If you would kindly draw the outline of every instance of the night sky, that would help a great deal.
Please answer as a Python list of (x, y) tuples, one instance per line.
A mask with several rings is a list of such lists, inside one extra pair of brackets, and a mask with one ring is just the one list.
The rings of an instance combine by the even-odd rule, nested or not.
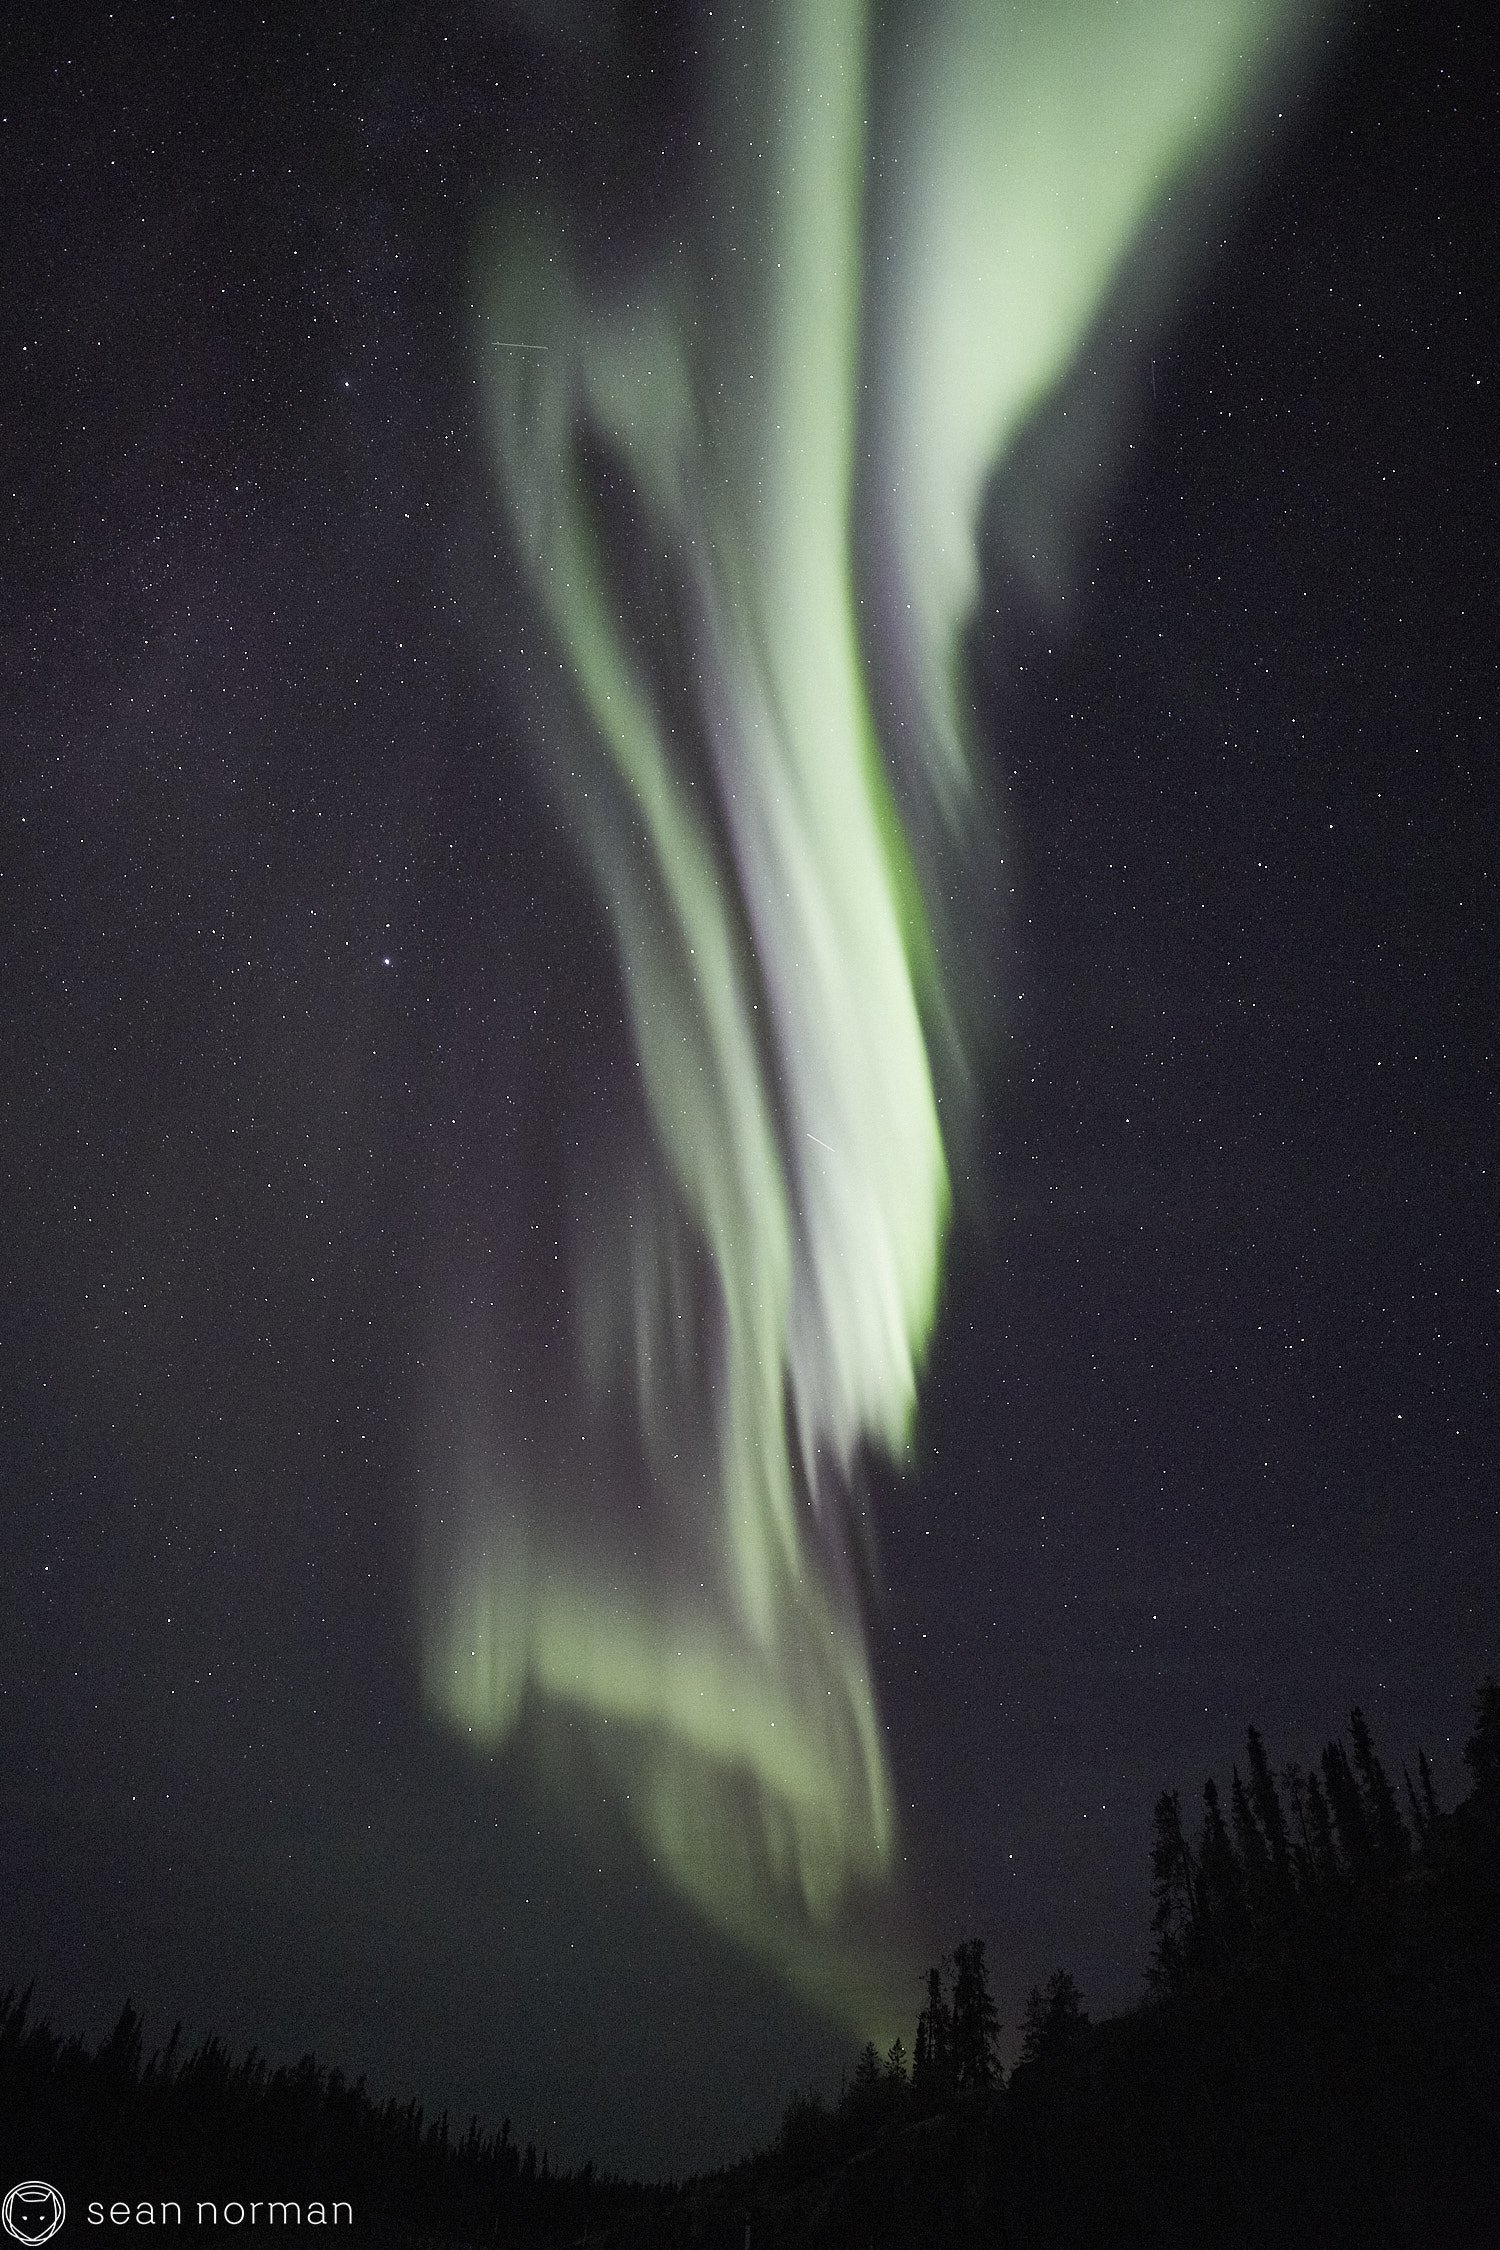
[[(21, 29), (0, 101), (0, 494), (0, 1211), (0, 1983), (30, 1980), (55, 2024), (98, 2036), (130, 1993), (148, 2020), (348, 2072), (632, 2172), (702, 2168), (769, 2136), (794, 2085), (835, 2090), (859, 2043), (662, 1879), (608, 1763), (557, 1709), (478, 1751), (423, 1696), (423, 1526), (464, 1383), (498, 1381), (464, 1314), (480, 1301), (532, 1460), (569, 1424), (568, 1261), (592, 1158), (640, 1119), (621, 973), (566, 819), (521, 747), (531, 678), (557, 675), (496, 501), (468, 315), (475, 233), (499, 190), (572, 209), (596, 277), (635, 273), (692, 220), (706, 34), (688, 9), (630, 11), (548, 40), (503, 8), (368, 12), (347, 37), (314, 13), (138, 10)], [(1410, 7), (1365, 15), (1189, 210), (1169, 281), (1127, 269), (989, 489), (965, 660), (996, 854), (937, 889), (983, 1099), (950, 1137), (956, 1219), (907, 1471), (862, 1463), (870, 1558), (854, 1566), (901, 1827), (877, 1945), (911, 1979), (962, 1937), (984, 1934), (1003, 2021), (1060, 1965), (1097, 2016), (1137, 1997), (1148, 1951), (1151, 1802), (1227, 1771), (1255, 1722), (1277, 1762), (1310, 1759), (1359, 1702), (1392, 1768), (1424, 1746), (1452, 1803), (1473, 1686), (1500, 1658), (1495, 1398), (1496, 542), (1493, 131), (1479, 11)], [(650, 1571), (680, 1536), (665, 1505), (643, 1536)], [(589, 1536), (578, 1502), (553, 1537)]]

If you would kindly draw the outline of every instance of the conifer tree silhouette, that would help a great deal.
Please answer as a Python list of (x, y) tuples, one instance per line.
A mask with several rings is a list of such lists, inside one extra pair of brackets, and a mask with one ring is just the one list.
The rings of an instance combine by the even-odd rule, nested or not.
[(1295, 1887), (1289, 1830), (1262, 1738), (1255, 1726), (1247, 1729), (1247, 1752), (1251, 1778), (1250, 1791), (1251, 1803), (1267, 1842), (1271, 1860), (1273, 1890), (1282, 1912), (1290, 1902)]
[(954, 2090), (960, 2093), (978, 2092), (991, 2086), (997, 2077), (998, 2016), (989, 1990), (983, 1938), (974, 1938), (956, 1947), (953, 1955), (954, 1985), (951, 2013), (952, 2062)]
[(1204, 1935), (1208, 1949), (1218, 1969), (1229, 1967), (1241, 1952), (1247, 1919), (1244, 1874), (1225, 1823), (1215, 1782), (1210, 1778), (1204, 1785), (1204, 1821), (1197, 1855), (1202, 1884)]
[(1243, 1876), (1245, 1902), (1250, 1919), (1263, 1927), (1270, 1920), (1272, 1897), (1272, 1861), (1268, 1843), (1256, 1819), (1238, 1767), (1232, 1772), (1231, 1813), (1238, 1858)]
[(1055, 2078), (1076, 2076), (1091, 2026), (1074, 1979), (1067, 1971), (1058, 1970), (1050, 1977), (1045, 1991), (1034, 1987), (1028, 1997), (1022, 2028), (1021, 2062), (1043, 2076)]
[(1369, 1873), (1374, 1857), (1370, 1829), (1363, 1798), (1342, 1742), (1337, 1740), (1325, 1746), (1320, 1760), (1333, 1823), (1344, 1864), (1351, 1876), (1360, 1881)]
[(1372, 1854), (1377, 1867), (1387, 1875), (1397, 1874), (1411, 1859), (1411, 1837), (1402, 1818), (1393, 1789), (1375, 1750), (1362, 1712), (1357, 1706), (1350, 1714), (1350, 1736), (1371, 1838)]
[(927, 2001), (918, 2022), (913, 2088), (923, 2106), (929, 2109), (942, 2106), (952, 2093), (951, 2011), (944, 1993), (940, 1968), (934, 1967), (928, 1971)]
[(1418, 1796), (1411, 1777), (1409, 1766), (1403, 1763), (1402, 1772), (1403, 1785), (1412, 1816), (1413, 1831), (1419, 1851), (1425, 1851), (1429, 1842), (1429, 1826), (1426, 1811)]
[(1153, 1908), (1152, 1928), (1156, 1939), (1150, 1980), (1159, 1987), (1170, 1986), (1180, 1979), (1197, 1937), (1198, 1909), (1196, 1871), (1182, 1823), (1179, 1798), (1175, 1791), (1161, 1793), (1154, 1810), (1151, 1861)]
[(1462, 1754), (1474, 1786), (1452, 1817), (1451, 1830), (1459, 1872), (1456, 1890), (1460, 1918), (1490, 1960), (1500, 1960), (1500, 1818), (1500, 1685), (1487, 1676), (1476, 1695), (1474, 1728)]
[[(1500, 1812), (1500, 1685), (1493, 1676), (1486, 1676), (1476, 1693), (1474, 1729), (1464, 1748), (1463, 1757), (1474, 1785), (1469, 1803), (1488, 1820)], [(1424, 1783), (1430, 1784), (1423, 1753)]]
[(1326, 1892), (1337, 1880), (1340, 1870), (1333, 1821), (1325, 1791), (1317, 1771), (1313, 1769), (1306, 1778), (1308, 1824), (1311, 1842), (1312, 1876), (1311, 1890)]

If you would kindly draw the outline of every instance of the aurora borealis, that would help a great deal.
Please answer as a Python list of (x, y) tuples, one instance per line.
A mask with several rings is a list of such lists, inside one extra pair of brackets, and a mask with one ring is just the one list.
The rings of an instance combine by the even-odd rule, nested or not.
[(420, 12), (382, 4), (358, 27), (278, 8), (81, 27), (28, 11), (0, 142), (10, 205), (1, 626), (0, 1435), (8, 1533), (0, 1589), (0, 1965), (61, 2025), (107, 2030), (127, 1992), (157, 2025), (339, 2067), (604, 2165), (691, 2171), (771, 2132), (792, 2086), (836, 2086), (866, 2033), (908, 2042), (926, 1962), (983, 1932), (1009, 2051), (1028, 1988), (1067, 1965), (1097, 2017), (1138, 1990), (1150, 1803), (1236, 1757), (1246, 1723), (1305, 1758), (1359, 1699), (1381, 1743), (1427, 1746), (1446, 1795), (1473, 1683), (1494, 1660), (1490, 663), (1488, 143), (1468, 27), (1452, 9), (1303, 9), (1262, 0), (620, 7), (495, 0)]
[[(1227, 126), (1291, 75), (1291, 13), (1258, 0), (1205, 9), (957, 5), (917, 11), (878, 90), (864, 6), (767, 7), (708, 29), (703, 157), (686, 230), (642, 270), (590, 277), (584, 248), (528, 195), (492, 216), (474, 253), (475, 335), (497, 491), (555, 667), (527, 717), (538, 772), (579, 841), (618, 959), (644, 1114), (609, 1123), (626, 1225), (580, 1224), (573, 1240), (577, 1375), (565, 1432), (523, 1448), (480, 1396), (462, 1404), (471, 1438), (431, 1532), (426, 1691), (463, 1732), (490, 1746), (508, 1737), (530, 1692), (587, 1720), (644, 1843), (697, 1908), (868, 2031), (873, 2001), (853, 1970), (828, 1965), (857, 1887), (890, 1880), (897, 1828), (867, 1645), (855, 1476), (863, 1448), (904, 1454), (940, 1284), (951, 1191), (930, 1045), (945, 1039), (950, 1112), (968, 1097), (971, 1063), (925, 901), (941, 873), (931, 837), (970, 841), (966, 880), (995, 881), (999, 841), (971, 835), (982, 819), (958, 640), (976, 600), (984, 485), (1067, 367), (1121, 263)], [(634, 1464), (579, 1437), (622, 1403), (640, 1438)], [(644, 1549), (619, 1537), (621, 1508), (643, 1505), (685, 1527)], [(890, 144), (895, 184), (872, 191), (872, 149)], [(992, 1027), (966, 1022), (981, 1065)]]

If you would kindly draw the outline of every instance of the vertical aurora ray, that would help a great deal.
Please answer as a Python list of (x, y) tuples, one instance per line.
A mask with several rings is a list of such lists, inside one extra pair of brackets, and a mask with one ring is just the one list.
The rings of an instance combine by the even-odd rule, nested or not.
[[(576, 1214), (572, 1426), (549, 1450), (508, 1431), (484, 1370), (464, 1384), (470, 1428), (429, 1540), (423, 1655), (429, 1700), (464, 1731), (494, 1744), (528, 1712), (563, 1714), (586, 1733), (648, 1851), (693, 1904), (830, 2007), (872, 2021), (849, 1925), (893, 1867), (897, 1829), (863, 1622), (854, 1472), (863, 1447), (903, 1453), (939, 1292), (951, 1186), (930, 1048), (951, 1022), (910, 814), (960, 833), (975, 806), (958, 638), (977, 596), (976, 536), (987, 476), (1063, 374), (1163, 193), (1275, 75), (1289, 17), (1273, 0), (1035, 0), (1031, 6), (933, 0), (876, 43), (859, 0), (774, 0), (750, 21), (704, 27), (711, 88), (695, 229), (630, 280), (600, 284), (564, 222), (517, 203), (496, 213), (476, 253), (476, 347), (499, 505), (548, 648), (549, 679), (531, 703), (536, 768), (578, 843), (613, 943), (638, 1071), (613, 1129), (613, 1197)], [(881, 599), (861, 604), (853, 527), (879, 541)]]

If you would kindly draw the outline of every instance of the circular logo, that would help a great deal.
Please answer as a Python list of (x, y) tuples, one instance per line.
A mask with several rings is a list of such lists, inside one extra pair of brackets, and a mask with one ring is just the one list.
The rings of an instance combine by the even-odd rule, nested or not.
[(62, 2226), (66, 2214), (63, 2195), (48, 2183), (32, 2180), (19, 2183), (11, 2188), (0, 2205), (0, 2223), (9, 2235), (21, 2243), (34, 2245), (48, 2242)]

